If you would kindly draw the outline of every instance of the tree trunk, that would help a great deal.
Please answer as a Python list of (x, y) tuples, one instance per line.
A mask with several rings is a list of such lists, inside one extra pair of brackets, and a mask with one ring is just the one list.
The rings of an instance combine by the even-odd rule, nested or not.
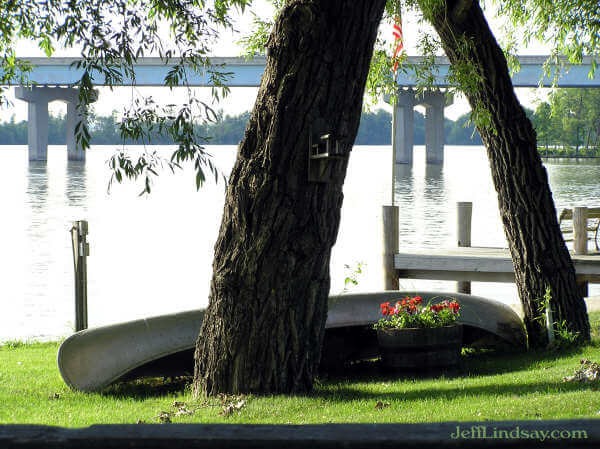
[(243, 392), (272, 393), (302, 392), (311, 390), (318, 365), (326, 318), (330, 280), (329, 269), (331, 249), (337, 237), (347, 159), (334, 160), (330, 183), (308, 182), (309, 135), (333, 134), (343, 154), (350, 153), (359, 125), (363, 94), (378, 26), (386, 0), (292, 0), (281, 12), (268, 43), (268, 59), (255, 105), (240, 146), (227, 189), (223, 218), (215, 249), (209, 304), (197, 341), (194, 387), (196, 394), (239, 393)]
[(580, 333), (580, 337), (589, 341), (590, 329), (585, 304), (577, 288), (574, 267), (558, 225), (557, 216), (545, 169), (538, 154), (535, 131), (514, 93), (505, 57), (488, 26), (479, 4), (476, 0), (444, 0), (439, 8), (431, 10), (431, 2), (419, 0), (426, 18), (431, 21), (439, 35), (446, 53), (455, 69), (474, 68), (478, 76), (469, 76), (471, 82), (476, 81), (476, 86), (463, 89), (474, 111), (486, 113), (490, 123), (479, 123), (478, 130), (486, 147), (494, 184), (498, 195), (499, 207), (515, 270), (516, 283), (525, 314), (525, 322), (530, 346), (542, 346), (548, 342), (543, 320), (539, 320), (541, 300), (548, 285), (551, 290), (551, 305), (556, 321), (566, 320), (568, 330)]

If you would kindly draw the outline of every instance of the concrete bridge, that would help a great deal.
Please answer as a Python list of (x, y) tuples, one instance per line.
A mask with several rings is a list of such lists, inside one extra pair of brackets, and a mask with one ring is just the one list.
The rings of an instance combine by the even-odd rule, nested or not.
[[(69, 160), (85, 160), (85, 154), (78, 147), (72, 134), (76, 123), (81, 120), (82, 112), (78, 106), (77, 91), (73, 86), (81, 77), (83, 70), (74, 68), (74, 64), (80, 58), (31, 58), (26, 60), (34, 67), (29, 77), (34, 87), (17, 87), (16, 97), (29, 103), (28, 118), (29, 160), (47, 160), (47, 150), (48, 102), (57, 100), (67, 102), (67, 146)], [(403, 89), (400, 93), (398, 103), (394, 109), (393, 137), (394, 159), (396, 163), (412, 163), (414, 107), (422, 103), (426, 109), (426, 150), (428, 163), (442, 163), (444, 140), (444, 107), (450, 104), (441, 88), (448, 87), (447, 75), (450, 65), (447, 57), (437, 57), (435, 61), (435, 76), (434, 89), (421, 96), (415, 95), (416, 79), (411, 70), (398, 74), (397, 83)], [(591, 61), (588, 57), (581, 65), (559, 69), (543, 76), (546, 56), (519, 56), (521, 70), (512, 76), (514, 87), (525, 87), (552, 86), (554, 79), (559, 87), (600, 87), (600, 74), (590, 78)], [(212, 58), (212, 62), (220, 72), (232, 74), (226, 84), (231, 87), (249, 87), (258, 86), (265, 67), (266, 60), (263, 56), (248, 60), (241, 58)], [(165, 65), (161, 58), (140, 58), (135, 65), (135, 85), (140, 86), (164, 86), (164, 79), (173, 64)], [(210, 74), (206, 72), (189, 72), (188, 81), (190, 86), (202, 87), (211, 85)], [(94, 78), (94, 84), (100, 86), (106, 85), (103, 75), (97, 74)], [(408, 57), (408, 64), (422, 63), (423, 57)], [(126, 78), (121, 85), (132, 85), (132, 79)]]

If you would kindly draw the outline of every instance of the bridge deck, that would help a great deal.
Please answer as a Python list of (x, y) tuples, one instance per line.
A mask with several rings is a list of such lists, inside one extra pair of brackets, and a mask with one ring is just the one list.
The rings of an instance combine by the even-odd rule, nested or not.
[[(80, 58), (26, 58), (35, 67), (29, 76), (30, 80), (40, 85), (60, 86), (71, 85), (80, 79), (83, 71), (70, 66)], [(211, 57), (212, 64), (220, 65), (220, 71), (233, 74), (231, 79), (225, 83), (233, 87), (258, 86), (266, 64), (266, 58), (261, 56), (249, 60), (239, 57)], [(538, 87), (541, 83), (545, 86), (551, 86), (554, 80), (554, 75), (541, 77), (544, 73), (543, 66), (548, 56), (518, 56), (520, 70), (511, 76), (514, 87)], [(164, 79), (173, 64), (177, 62), (175, 58), (167, 65), (158, 57), (139, 58), (135, 64), (136, 82), (137, 86), (164, 86)], [(557, 85), (561, 87), (600, 87), (600, 71), (597, 71), (594, 77), (590, 78), (591, 61), (590, 57), (585, 57), (582, 64), (558, 69)], [(406, 70), (399, 70), (397, 80), (399, 86), (414, 87), (418, 83), (410, 65), (422, 63), (423, 57), (417, 56), (408, 56)], [(448, 87), (447, 76), (450, 64), (446, 57), (435, 57), (435, 85), (439, 87)], [(207, 73), (196, 73), (189, 71), (188, 78), (190, 86), (210, 86), (210, 78)], [(93, 81), (94, 85), (104, 85), (105, 81), (103, 75), (95, 74)], [(130, 85), (132, 80), (125, 78), (122, 85)]]
[[(460, 247), (451, 249), (430, 250), (408, 253), (402, 253), (394, 255), (394, 265), (399, 278), (414, 279), (427, 279), (465, 281), (503, 282), (514, 282), (514, 269), (508, 249), (500, 248), (476, 247)], [(571, 254), (575, 267), (578, 282), (600, 283), (600, 252), (594, 252), (587, 255), (577, 255)]]

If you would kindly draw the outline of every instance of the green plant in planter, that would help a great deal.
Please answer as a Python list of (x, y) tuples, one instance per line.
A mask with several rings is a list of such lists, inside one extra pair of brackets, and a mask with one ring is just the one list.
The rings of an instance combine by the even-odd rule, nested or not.
[(389, 301), (381, 303), (380, 308), (383, 316), (378, 322), (374, 324), (374, 329), (405, 328), (433, 328), (447, 326), (455, 324), (458, 319), (460, 312), (460, 304), (455, 300), (444, 300), (442, 303), (422, 305), (423, 297), (417, 296), (412, 298), (407, 296), (404, 299), (397, 301), (393, 306)]

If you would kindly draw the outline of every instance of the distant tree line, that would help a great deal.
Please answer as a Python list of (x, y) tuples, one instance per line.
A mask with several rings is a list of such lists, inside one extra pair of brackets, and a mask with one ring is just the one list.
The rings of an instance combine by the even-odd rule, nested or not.
[(539, 103), (532, 120), (537, 132), (539, 151), (550, 156), (600, 156), (600, 89), (573, 89), (557, 89), (550, 94), (547, 102)]
[[(541, 154), (551, 156), (600, 156), (600, 89), (556, 89), (549, 97), (548, 102), (541, 102), (534, 111), (525, 110), (536, 129)], [(207, 144), (224, 145), (237, 145), (242, 137), (251, 112), (244, 112), (236, 116), (225, 115), (219, 111), (214, 122), (199, 125), (199, 134), (206, 137)], [(391, 113), (380, 109), (374, 112), (363, 112), (356, 141), (356, 145), (391, 145)], [(455, 120), (445, 119), (445, 142), (449, 145), (482, 145), (481, 138), (470, 121), (468, 112)], [(119, 121), (116, 112), (109, 116), (93, 116), (90, 125), (92, 144), (106, 145), (123, 143), (119, 131)], [(27, 143), (27, 121), (16, 122), (13, 116), (9, 122), (0, 123), (0, 145), (23, 145)], [(64, 145), (66, 133), (64, 116), (51, 116), (49, 118), (49, 145)], [(414, 129), (415, 145), (425, 145), (425, 116), (415, 110)], [(168, 136), (156, 136), (147, 144), (173, 144)], [(126, 145), (136, 143), (131, 141), (125, 141)]]
[[(244, 112), (238, 115), (232, 116), (219, 113), (215, 122), (201, 125), (199, 130), (201, 136), (206, 136), (208, 144), (237, 145), (242, 138), (250, 112)], [(391, 145), (391, 113), (381, 109), (374, 112), (363, 113), (356, 142), (357, 145)], [(122, 142), (119, 131), (119, 123), (116, 112), (109, 116), (93, 116), (90, 124), (91, 138), (91, 143), (98, 145), (118, 144)], [(446, 143), (450, 145), (482, 145), (481, 140), (471, 124), (468, 124), (468, 113), (454, 121), (445, 119)], [(27, 143), (27, 121), (15, 122), (14, 115), (9, 122), (0, 123), (0, 145), (23, 145)], [(64, 116), (49, 116), (49, 145), (64, 145), (66, 133)], [(415, 124), (414, 137), (416, 145), (425, 145), (425, 119), (421, 113), (415, 110)], [(156, 135), (149, 144), (172, 144), (171, 140), (166, 136)], [(124, 141), (128, 144), (135, 143), (130, 141)]]
[[(600, 156), (600, 89), (558, 89), (549, 96), (549, 101), (540, 103), (535, 111), (526, 110), (536, 129), (540, 151), (549, 155)], [(250, 112), (244, 112), (236, 116), (225, 115), (219, 111), (215, 122), (200, 125), (199, 134), (206, 137), (208, 144), (237, 145), (242, 138)], [(391, 145), (391, 113), (380, 109), (374, 112), (363, 113), (356, 141), (356, 145)], [(449, 145), (482, 145), (481, 138), (469, 120), (470, 113), (466, 113), (455, 120), (445, 119), (445, 142)], [(118, 144), (122, 142), (119, 132), (119, 121), (115, 112), (110, 116), (93, 116), (90, 124), (92, 144), (101, 145)], [(27, 143), (27, 121), (16, 122), (13, 116), (9, 122), (0, 123), (0, 145), (23, 145)], [(51, 116), (49, 118), (49, 145), (64, 145), (66, 132), (64, 116)], [(414, 131), (415, 145), (425, 145), (425, 116), (415, 110)], [(167, 136), (155, 136), (150, 144), (173, 144)], [(129, 145), (135, 142), (125, 141)]]

